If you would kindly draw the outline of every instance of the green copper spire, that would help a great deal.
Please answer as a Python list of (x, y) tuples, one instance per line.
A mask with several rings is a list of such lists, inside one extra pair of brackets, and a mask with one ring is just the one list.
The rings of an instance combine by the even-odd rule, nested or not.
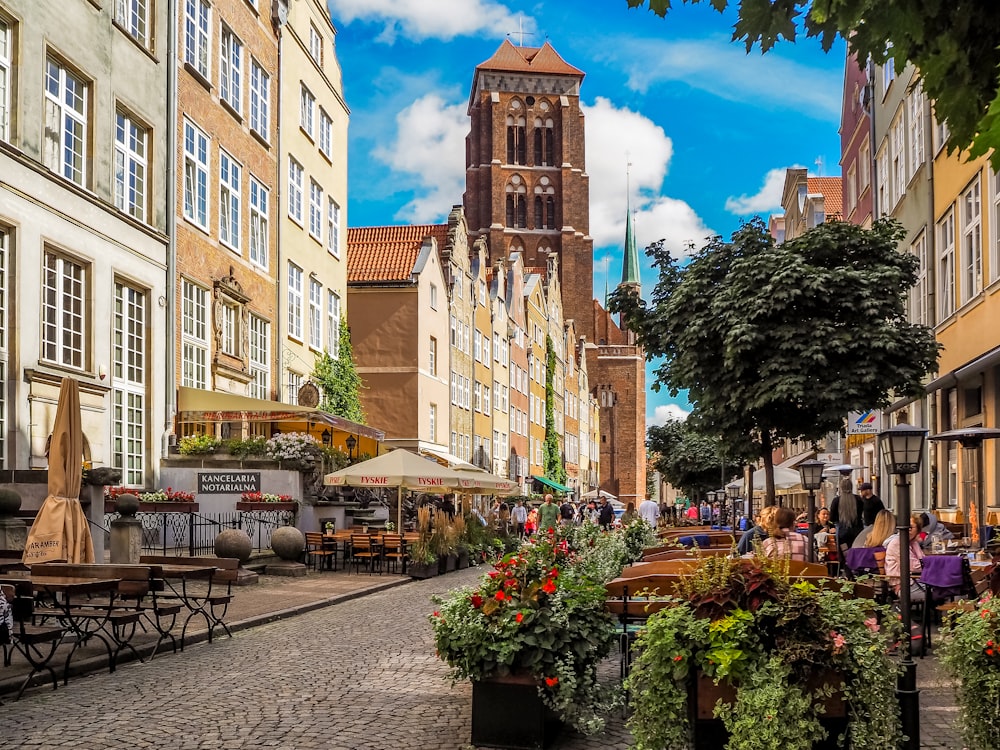
[(627, 202), (627, 217), (622, 278), (621, 283), (624, 285), (631, 285), (640, 286), (640, 281), (639, 262), (634, 233), (632, 213)]

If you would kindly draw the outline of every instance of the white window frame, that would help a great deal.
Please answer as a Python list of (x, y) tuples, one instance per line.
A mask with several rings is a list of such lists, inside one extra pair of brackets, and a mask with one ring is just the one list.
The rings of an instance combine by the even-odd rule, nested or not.
[(239, 310), (237, 305), (230, 302), (222, 302), (217, 309), (220, 317), (218, 322), (220, 330), (219, 345), (221, 353), (234, 357), (240, 357), (239, 344)]
[(877, 199), (879, 216), (886, 216), (889, 212), (889, 172), (888, 143), (880, 149), (877, 155)]
[[(5, 141), (9, 140), (10, 134), (10, 94), (12, 87), (12, 32), (11, 25), (5, 18), (0, 18), (0, 140)], [(4, 458), (0, 455), (0, 461)]]
[(288, 181), (288, 216), (294, 221), (301, 226), (303, 225), (303, 203), (304, 181), (304, 168), (293, 158), (289, 156)]
[(115, 139), (114, 189), (115, 204), (118, 209), (139, 220), (145, 222), (147, 217), (147, 184), (148, 164), (146, 155), (148, 148), (148, 132), (146, 128), (123, 110), (117, 109), (116, 114)]
[(429, 421), (429, 436), (431, 442), (436, 442), (437, 416), (437, 405), (433, 403), (429, 405), (429, 413), (428, 417)]
[(894, 209), (906, 191), (906, 170), (907, 158), (905, 142), (905, 120), (902, 108), (892, 122), (890, 130), (891, 153), (890, 158), (892, 174), (890, 193), (891, 193), (890, 204), (886, 209)]
[(115, 0), (115, 22), (138, 42), (142, 46), (148, 49), (150, 45), (149, 18), (149, 0)]
[(220, 200), (219, 233), (220, 243), (240, 253), (241, 203), (242, 166), (230, 155), (225, 151), (220, 149), (219, 170)]
[(314, 26), (310, 23), (309, 34), (309, 55), (318, 66), (322, 69), (323, 57), (323, 42), (322, 37)]
[(327, 314), (328, 320), (327, 343), (327, 352), (331, 357), (335, 358), (339, 357), (341, 313), (341, 302), (339, 294), (332, 290), (328, 290), (328, 297)]
[(286, 403), (298, 405), (298, 394), (303, 384), (304, 380), (302, 375), (292, 370), (287, 370), (286, 373), (287, 390)]
[(319, 109), (319, 148), (322, 154), (332, 161), (333, 157), (332, 150), (332, 127), (333, 123), (331, 118), (321, 106)]
[(209, 137), (190, 120), (184, 119), (184, 139), (183, 214), (186, 219), (207, 231), (210, 219), (209, 196)]
[(911, 245), (910, 251), (918, 260), (917, 279), (911, 291), (911, 320), (916, 323), (930, 326), (930, 309), (931, 291), (929, 287), (930, 273), (930, 267), (928, 254), (929, 248), (926, 231), (922, 229)]
[(944, 321), (954, 313), (956, 300), (955, 289), (956, 282), (955, 273), (955, 229), (954, 222), (955, 210), (952, 206), (937, 225), (937, 245), (939, 249), (938, 270), (938, 321)]
[(288, 290), (287, 303), (288, 328), (287, 335), (299, 342), (303, 342), (303, 270), (295, 264), (289, 261), (287, 271), (287, 286)]
[(191, 65), (204, 79), (210, 80), (210, 53), (211, 6), (204, 0), (186, 0), (185, 7), (185, 35), (184, 62)]
[(186, 279), (182, 279), (181, 285), (182, 307), (182, 386), (204, 389), (208, 388), (209, 339), (208, 334), (208, 308), (209, 290)]
[(432, 310), (437, 310), (438, 304), (437, 286), (433, 283), (429, 285), (429, 305)]
[(248, 396), (264, 400), (270, 400), (270, 363), (269, 322), (263, 318), (251, 313), (249, 317), (249, 350), (248, 355), (251, 378)]
[(300, 127), (312, 141), (315, 136), (315, 109), (316, 101), (315, 97), (304, 83), (300, 83)]
[(963, 304), (973, 300), (983, 289), (982, 259), (982, 217), (981, 180), (978, 174), (972, 184), (960, 197), (962, 242), (961, 247), (962, 280), (960, 292)]
[(255, 58), (251, 58), (251, 70), (249, 96), (250, 119), (250, 128), (260, 136), (265, 142), (269, 142), (270, 77), (265, 69)]
[(112, 325), (111, 432), (112, 465), (122, 471), (122, 484), (129, 486), (144, 486), (147, 443), (145, 416), (147, 403), (146, 384), (146, 308), (147, 292), (116, 281), (114, 285), (114, 304)]
[(309, 235), (322, 244), (323, 204), (323, 187), (315, 180), (310, 178), (309, 207), (309, 216), (308, 229)]
[(871, 180), (871, 150), (867, 137), (858, 150), (858, 166), (859, 182), (858, 193), (859, 199), (865, 189), (869, 188)]
[(309, 283), (309, 347), (314, 350), (319, 351), (322, 346), (322, 297), (323, 285), (316, 279), (310, 278)]
[(436, 377), (437, 373), (437, 338), (432, 336), (429, 339), (429, 348), (428, 371), (430, 375)]
[(341, 214), (340, 205), (331, 197), (328, 198), (327, 229), (327, 248), (329, 253), (335, 258), (339, 259), (341, 256), (341, 233), (340, 228)]
[(250, 179), (249, 230), (249, 259), (252, 263), (265, 270), (269, 269), (269, 190), (251, 174)]
[(89, 130), (88, 126), (89, 86), (85, 80), (52, 56), (47, 56), (44, 90), (45, 110), (43, 129), (46, 164), (52, 171), (81, 186), (86, 186), (88, 177), (87, 171)]
[(845, 213), (849, 216), (856, 206), (858, 201), (857, 196), (857, 167), (855, 162), (852, 162), (848, 169), (846, 181), (846, 192), (847, 202)]
[(243, 52), (244, 46), (239, 37), (224, 23), (221, 28), (220, 41), (220, 100), (237, 113), (242, 113)]
[(992, 188), (991, 201), (991, 220), (992, 236), (989, 249), (989, 278), (990, 284), (1000, 278), (1000, 172), (996, 172), (990, 169), (989, 173), (991, 177), (990, 184)]
[(910, 151), (909, 176), (912, 177), (924, 162), (925, 158), (924, 113), (924, 93), (919, 82), (916, 87), (910, 93), (907, 99), (909, 109), (908, 116), (910, 132)]
[(43, 260), (41, 335), (40, 358), (48, 362), (81, 370), (87, 366), (88, 317), (87, 313), (88, 295), (88, 272), (86, 267), (80, 262), (46, 249)]

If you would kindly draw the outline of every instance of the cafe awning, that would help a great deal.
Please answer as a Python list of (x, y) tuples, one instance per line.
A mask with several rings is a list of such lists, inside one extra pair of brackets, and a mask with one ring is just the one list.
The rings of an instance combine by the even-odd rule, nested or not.
[(385, 435), (383, 431), (342, 418), (310, 407), (252, 398), (236, 394), (183, 387), (178, 387), (178, 422), (183, 423), (226, 422), (262, 422), (307, 421), (324, 423), (340, 431), (366, 437), (378, 441), (384, 440)]
[(563, 485), (543, 476), (532, 475), (531, 479), (539, 482), (549, 487), (558, 491), (571, 494), (574, 490), (571, 488)]

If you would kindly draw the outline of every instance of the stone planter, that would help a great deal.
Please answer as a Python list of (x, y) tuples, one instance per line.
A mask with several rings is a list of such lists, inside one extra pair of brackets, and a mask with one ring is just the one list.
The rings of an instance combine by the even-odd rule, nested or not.
[(473, 682), (471, 745), (518, 750), (539, 750), (548, 746), (563, 726), (557, 716), (543, 703), (539, 694), (537, 680), (531, 675), (516, 674)]
[(296, 511), (298, 507), (297, 501), (279, 502), (251, 502), (237, 501), (236, 506), (236, 510), (245, 512)]
[(458, 552), (457, 558), (457, 569), (461, 570), (469, 567), (470, 563), (470, 557), (468, 549), (463, 549)]
[[(689, 709), (691, 716), (696, 750), (717, 750), (727, 744), (729, 735), (721, 720), (714, 718), (714, 706), (721, 699), (724, 704), (733, 704), (736, 700), (736, 688), (725, 681), (715, 684), (712, 678), (699, 672), (689, 693)], [(842, 745), (837, 741), (840, 734), (846, 731), (848, 724), (848, 708), (844, 691), (843, 680), (830, 670), (817, 674), (807, 682), (807, 687), (814, 689), (824, 684), (835, 685), (835, 691), (830, 697), (823, 700), (825, 711), (819, 721), (827, 733), (827, 738), (814, 744), (814, 750), (838, 750)]]
[(431, 563), (422, 563), (410, 562), (407, 564), (406, 573), (411, 577), (417, 579), (424, 579), (436, 576), (438, 573), (438, 561)]
[[(151, 513), (182, 512), (187, 513), (199, 511), (199, 503), (195, 502), (140, 502), (137, 512), (142, 513)], [(105, 500), (104, 509), (105, 514), (118, 512), (115, 502), (110, 500)]]

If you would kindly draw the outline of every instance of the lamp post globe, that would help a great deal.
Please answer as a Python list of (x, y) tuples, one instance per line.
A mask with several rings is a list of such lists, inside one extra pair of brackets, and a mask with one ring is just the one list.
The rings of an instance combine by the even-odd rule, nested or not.
[(806, 511), (808, 556), (808, 562), (815, 562), (816, 555), (814, 537), (814, 522), (816, 513), (815, 502), (815, 491), (822, 486), (822, 476), (825, 465), (822, 461), (814, 460), (800, 462), (798, 467), (800, 475), (800, 482), (803, 488), (808, 491), (808, 498)]

